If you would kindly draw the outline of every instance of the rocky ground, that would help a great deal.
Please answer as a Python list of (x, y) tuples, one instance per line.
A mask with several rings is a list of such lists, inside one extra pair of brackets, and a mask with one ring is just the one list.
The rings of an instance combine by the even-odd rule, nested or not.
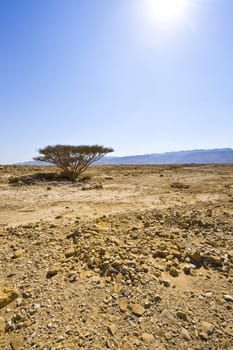
[[(0, 167), (0, 350), (12, 349), (75, 350), (81, 349), (100, 350), (161, 350), (178, 349), (183, 350), (233, 350), (233, 165), (193, 166), (118, 166), (92, 167), (84, 181), (75, 184), (51, 182), (32, 177), (34, 173), (51, 171), (50, 167)], [(8, 180), (17, 177), (16, 181)]]

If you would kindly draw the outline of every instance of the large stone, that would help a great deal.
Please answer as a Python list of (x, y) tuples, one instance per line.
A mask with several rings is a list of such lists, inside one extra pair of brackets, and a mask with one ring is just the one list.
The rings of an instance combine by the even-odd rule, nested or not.
[(142, 335), (142, 339), (144, 342), (150, 344), (148, 343), (153, 343), (155, 340), (154, 336), (152, 335), (154, 334), (147, 333), (143, 333)]
[(60, 266), (56, 265), (50, 265), (47, 272), (46, 276), (49, 278), (56, 275), (60, 270)]
[(201, 323), (201, 328), (202, 332), (207, 333), (205, 334), (211, 335), (213, 333), (214, 329), (214, 325), (208, 322), (204, 321), (202, 322)]
[(68, 248), (67, 248), (64, 253), (66, 258), (68, 258), (72, 257), (75, 253), (76, 252), (74, 248), (72, 247)]
[(6, 306), (12, 302), (18, 297), (19, 297), (19, 293), (17, 289), (15, 288), (0, 288), (0, 308), (2, 308)]
[(171, 267), (169, 271), (169, 274), (173, 277), (178, 277), (179, 273), (179, 272), (175, 267)]
[(193, 250), (188, 253), (188, 256), (194, 264), (201, 265), (203, 260), (203, 257), (201, 253), (198, 249), (194, 250)]
[(139, 304), (135, 303), (137, 304), (133, 304), (131, 308), (132, 308), (132, 312), (136, 315), (138, 316), (142, 316), (144, 314), (145, 310), (143, 306)]
[(202, 322), (201, 323), (201, 332), (199, 334), (202, 340), (206, 340), (207, 341), (209, 337), (209, 335), (211, 335), (213, 333), (214, 329), (214, 325), (208, 322), (204, 321)]

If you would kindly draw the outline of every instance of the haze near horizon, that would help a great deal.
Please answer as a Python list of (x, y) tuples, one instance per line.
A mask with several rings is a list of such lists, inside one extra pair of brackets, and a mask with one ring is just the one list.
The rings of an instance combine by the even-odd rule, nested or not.
[(231, 0), (98, 0), (79, 1), (45, 0), (36, 1), (24, 0), (1, 0), (0, 5), (0, 27), (1, 33), (0, 60), (1, 90), (0, 99), (1, 139), (0, 165), (30, 160), (37, 155), (37, 149), (47, 145), (60, 144), (99, 144), (116, 149), (113, 156), (155, 153), (183, 150), (233, 147), (232, 137), (233, 129), (233, 105), (232, 101), (233, 81), (232, 63), (233, 59), (233, 4)]

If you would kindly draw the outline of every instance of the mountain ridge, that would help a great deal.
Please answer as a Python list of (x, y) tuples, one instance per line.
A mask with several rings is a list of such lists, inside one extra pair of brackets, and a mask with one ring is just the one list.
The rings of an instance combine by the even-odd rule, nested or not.
[[(97, 165), (105, 165), (110, 164), (114, 165), (121, 164), (133, 164), (137, 165), (142, 164), (186, 164), (210, 164), (233, 163), (233, 148), (216, 148), (214, 149), (201, 149), (187, 150), (175, 151), (159, 153), (152, 153), (139, 155), (119, 156), (106, 156), (93, 164)], [(43, 162), (33, 161), (17, 163), (17, 165), (47, 165)]]
[(233, 163), (233, 149), (229, 148), (222, 148), (220, 149), (204, 149), (176, 151), (170, 152), (158, 153), (154, 153), (141, 155), (137, 155), (118, 157), (106, 157), (102, 159), (97, 163), (102, 164), (162, 164), (193, 164), (229, 163)]

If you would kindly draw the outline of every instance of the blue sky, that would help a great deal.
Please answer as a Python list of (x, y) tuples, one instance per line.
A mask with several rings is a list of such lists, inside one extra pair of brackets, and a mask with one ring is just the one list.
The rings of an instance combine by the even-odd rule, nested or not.
[(60, 144), (99, 144), (116, 149), (114, 155), (140, 154), (189, 149), (233, 147), (233, 0), (186, 0), (191, 4), (182, 18), (173, 23), (158, 23), (158, 18), (154, 15), (154, 25), (148, 25), (148, 19), (142, 9), (147, 0), (0, 0), (0, 124), (1, 128), (0, 147), (0, 164), (30, 160), (37, 155), (37, 149), (47, 145)]

